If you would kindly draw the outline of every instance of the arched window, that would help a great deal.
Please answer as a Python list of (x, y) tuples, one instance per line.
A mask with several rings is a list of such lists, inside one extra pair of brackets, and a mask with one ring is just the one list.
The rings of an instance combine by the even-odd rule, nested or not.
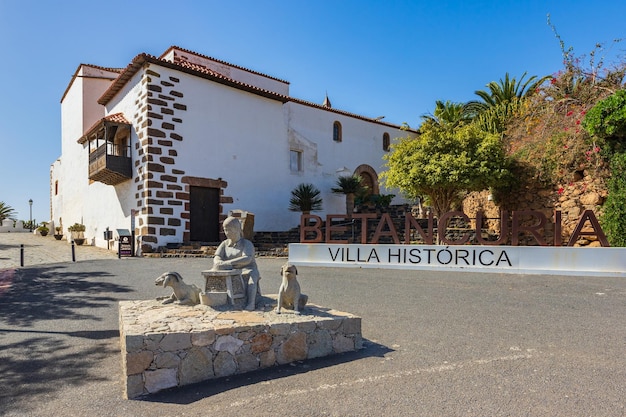
[(368, 195), (378, 195), (380, 192), (377, 172), (370, 166), (366, 164), (362, 164), (355, 169), (354, 174), (361, 176), (362, 180), (362, 184), (368, 186)]
[(387, 152), (390, 150), (390, 136), (389, 134), (385, 132), (383, 135), (383, 143), (382, 141), (383, 150)]
[(342, 128), (341, 124), (337, 121), (335, 121), (333, 125), (333, 140), (336, 142), (342, 142)]

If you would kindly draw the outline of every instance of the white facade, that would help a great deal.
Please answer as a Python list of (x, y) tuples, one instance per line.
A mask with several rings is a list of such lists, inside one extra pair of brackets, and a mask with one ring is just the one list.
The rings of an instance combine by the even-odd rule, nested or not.
[[(103, 230), (130, 229), (134, 219), (135, 233), (146, 250), (168, 244), (198, 240), (219, 230), (219, 223), (230, 210), (239, 209), (255, 213), (255, 231), (284, 231), (299, 225), (299, 214), (288, 210), (291, 190), (301, 183), (312, 183), (322, 191), (324, 211), (319, 215), (345, 213), (345, 197), (331, 192), (339, 176), (360, 172), (376, 177), (383, 164), (383, 134), (393, 138), (416, 133), (403, 131), (397, 126), (289, 97), (289, 83), (173, 46), (158, 59), (141, 53), (124, 71), (84, 65), (79, 67), (62, 100), (62, 155), (51, 167), (52, 220), (58, 224), (61, 218), (65, 229), (76, 222), (86, 224), (85, 235), (90, 243), (107, 248)], [(120, 177), (105, 170), (96, 174), (95, 149), (106, 143), (110, 141), (108, 151), (118, 154), (128, 148), (129, 175)], [(333, 140), (333, 124), (341, 124), (341, 142)], [(203, 210), (208, 203), (211, 220), (205, 226)], [(302, 159), (298, 168), (290, 162), (294, 154)], [(393, 193), (381, 188), (380, 194)]]

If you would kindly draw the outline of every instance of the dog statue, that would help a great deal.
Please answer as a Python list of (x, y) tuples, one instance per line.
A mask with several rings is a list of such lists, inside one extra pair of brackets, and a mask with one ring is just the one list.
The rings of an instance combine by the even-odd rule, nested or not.
[(193, 284), (189, 285), (183, 282), (182, 276), (176, 272), (165, 272), (154, 281), (156, 286), (171, 287), (173, 291), (172, 296), (166, 297), (162, 304), (167, 304), (175, 302), (182, 305), (195, 305), (200, 303), (200, 288)]
[(295, 314), (300, 314), (300, 310), (302, 310), (308, 301), (308, 295), (301, 294), (301, 290), (297, 278), (297, 267), (286, 262), (281, 268), (282, 282), (279, 289), (277, 304), (275, 311), (277, 314), (281, 314), (281, 308), (284, 308), (293, 310)]

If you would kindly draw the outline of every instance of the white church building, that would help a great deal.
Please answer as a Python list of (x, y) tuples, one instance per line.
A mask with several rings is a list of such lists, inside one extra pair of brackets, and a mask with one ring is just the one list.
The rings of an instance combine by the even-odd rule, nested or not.
[(328, 99), (318, 104), (291, 97), (288, 82), (174, 46), (158, 57), (143, 53), (137, 56), (123, 69), (79, 64), (61, 100), (62, 120), (62, 154), (51, 166), (51, 220), (65, 228), (77, 222), (86, 226), (85, 236), (90, 244), (106, 247), (111, 243), (104, 238), (104, 230), (133, 229), (139, 243), (138, 250), (149, 251), (172, 243), (220, 241), (221, 222), (232, 209), (254, 213), (255, 231), (285, 231), (299, 225), (299, 214), (288, 210), (292, 190), (301, 183), (311, 183), (322, 191), (323, 211), (319, 215), (345, 213), (345, 197), (331, 192), (339, 176), (360, 174), (375, 194), (396, 194), (379, 186), (378, 177), (392, 138), (417, 134), (390, 123), (332, 108)]

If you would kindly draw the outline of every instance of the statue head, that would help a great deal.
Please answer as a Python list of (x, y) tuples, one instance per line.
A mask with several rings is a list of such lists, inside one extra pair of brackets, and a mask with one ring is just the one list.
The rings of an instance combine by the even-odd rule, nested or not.
[(227, 239), (232, 243), (236, 243), (241, 239), (243, 234), (242, 229), (241, 222), (237, 218), (233, 217), (228, 217), (223, 223), (223, 229)]

